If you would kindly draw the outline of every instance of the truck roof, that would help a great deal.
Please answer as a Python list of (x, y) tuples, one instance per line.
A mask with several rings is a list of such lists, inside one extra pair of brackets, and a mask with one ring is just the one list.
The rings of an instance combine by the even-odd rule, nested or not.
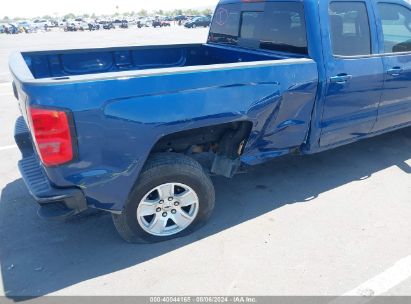
[[(264, 2), (268, 2), (285, 1), (283, 0), (220, 0), (219, 3), (220, 4), (225, 4), (244, 3), (253, 3)], [(394, 3), (406, 4), (408, 5), (410, 4), (410, 0), (388, 0), (383, 2)], [(291, 0), (295, 2), (296, 1), (308, 3), (317, 3), (322, 0)], [(363, 0), (366, 2), (367, 2), (371, 0)]]
[[(269, 2), (282, 1), (280, 0), (220, 0), (219, 3), (220, 4), (226, 4), (243, 3), (252, 3), (265, 2)], [(306, 2), (317, 2), (320, 0), (293, 0), (295, 3), (295, 1)]]

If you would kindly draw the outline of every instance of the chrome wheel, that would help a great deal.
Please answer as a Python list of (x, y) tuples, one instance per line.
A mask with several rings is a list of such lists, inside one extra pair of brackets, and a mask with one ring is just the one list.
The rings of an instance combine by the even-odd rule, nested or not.
[(159, 186), (149, 191), (140, 202), (137, 211), (137, 217), (139, 225), (148, 233), (157, 236), (169, 236), (180, 232), (189, 226), (193, 222), (197, 215), (199, 208), (199, 200), (197, 195), (193, 189), (186, 185), (177, 183), (167, 183)]

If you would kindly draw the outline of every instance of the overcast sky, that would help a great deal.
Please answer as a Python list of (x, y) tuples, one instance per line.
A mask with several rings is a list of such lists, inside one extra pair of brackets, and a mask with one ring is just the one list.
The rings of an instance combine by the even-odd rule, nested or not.
[(116, 13), (116, 6), (119, 7), (118, 12), (138, 11), (144, 9), (150, 11), (160, 9), (167, 10), (193, 8), (205, 8), (215, 6), (219, 0), (98, 0), (34, 0), (2, 0), (0, 7), (0, 19), (4, 16), (13, 17), (31, 17), (47, 15), (63, 15), (69, 13), (81, 14), (85, 13), (108, 14)]

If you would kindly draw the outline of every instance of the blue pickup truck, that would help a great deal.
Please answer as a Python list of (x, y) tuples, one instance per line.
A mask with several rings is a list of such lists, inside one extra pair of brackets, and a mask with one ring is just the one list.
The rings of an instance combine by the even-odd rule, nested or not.
[(156, 242), (186, 235), (203, 225), (212, 213), (215, 195), (210, 175), (233, 177), (242, 166), (254, 165), (288, 154), (312, 154), (411, 125), (411, 6), (407, 1), (389, 0), (378, 1), (364, 0), (301, 0), (285, 1), (223, 0), (217, 5), (206, 44), (125, 47), (58, 51), (21, 52), (13, 54), (10, 61), (15, 96), (19, 101), (22, 116), (16, 122), (15, 139), (23, 155), (19, 165), (23, 179), (39, 205), (39, 216), (54, 219), (65, 219), (92, 207), (111, 212), (115, 226), (122, 237), (128, 242)]

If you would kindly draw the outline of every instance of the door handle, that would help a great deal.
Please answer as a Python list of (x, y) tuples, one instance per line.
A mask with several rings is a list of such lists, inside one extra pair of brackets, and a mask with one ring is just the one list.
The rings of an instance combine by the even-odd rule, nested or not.
[(350, 80), (352, 79), (352, 75), (350, 75), (343, 73), (345, 74), (340, 74), (336, 76), (331, 77), (330, 79), (331, 83), (344, 84), (345, 84)]
[(392, 68), (388, 70), (387, 69), (387, 74), (395, 77), (400, 75), (403, 71), (404, 70), (400, 67), (396, 67)]

